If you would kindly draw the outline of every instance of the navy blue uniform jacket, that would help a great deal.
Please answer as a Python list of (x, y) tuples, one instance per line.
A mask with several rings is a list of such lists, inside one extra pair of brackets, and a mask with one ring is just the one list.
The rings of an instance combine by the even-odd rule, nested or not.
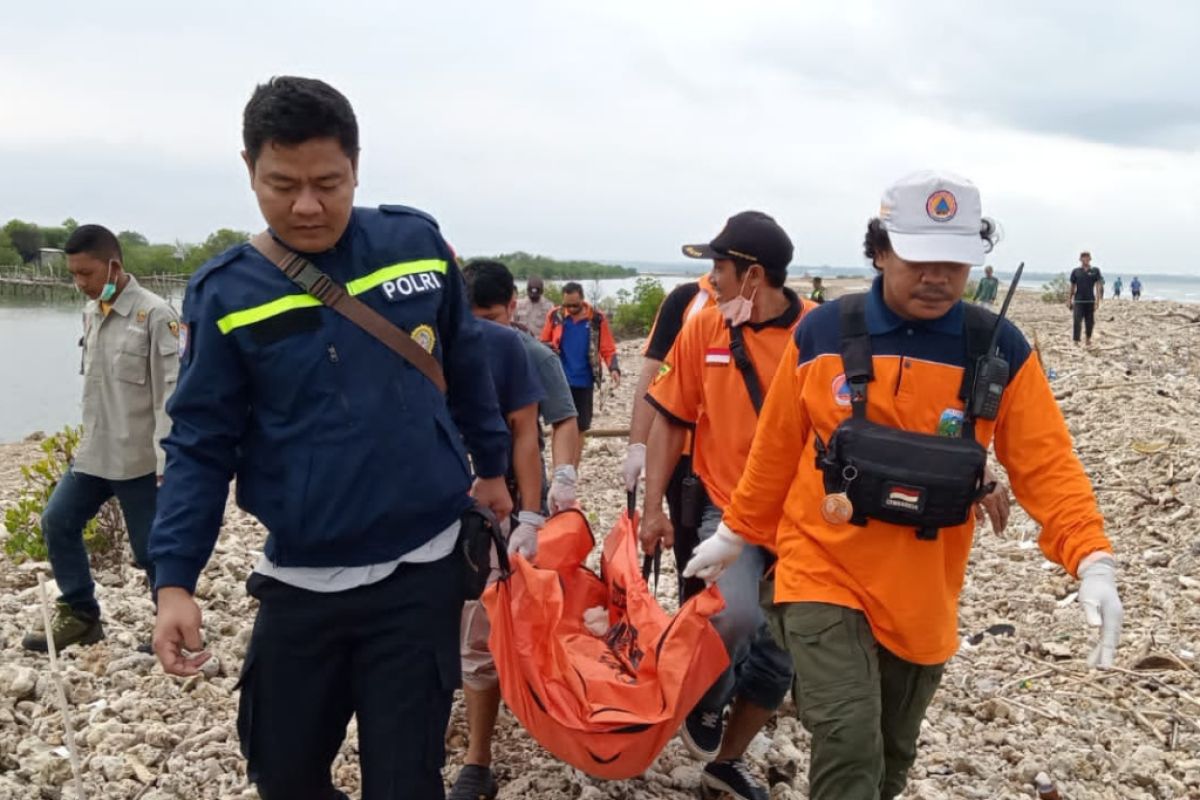
[(203, 266), (190, 280), (183, 305), (180, 381), (167, 406), (173, 425), (163, 444), (168, 459), (149, 547), (159, 585), (192, 589), (211, 553), (221, 526), (230, 478), (237, 476), (237, 504), (260, 519), (269, 532), (265, 555), (280, 566), (357, 566), (394, 560), (447, 528), (468, 506), (472, 477), (468, 449), (479, 477), (502, 477), (508, 464), (510, 434), (499, 412), (479, 326), (471, 314), (454, 256), (430, 216), (399, 205), (376, 209), (354, 208), (347, 230), (333, 249), (308, 257), (321, 270), (414, 337), (443, 363), (449, 390), (445, 397), (414, 367), (358, 327), (304, 293), (248, 244), (232, 248)]

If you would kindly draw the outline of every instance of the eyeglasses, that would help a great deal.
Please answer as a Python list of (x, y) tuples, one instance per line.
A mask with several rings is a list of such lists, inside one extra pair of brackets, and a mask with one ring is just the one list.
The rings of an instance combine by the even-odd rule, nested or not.
[(564, 304), (563, 307), (566, 311), (573, 313), (578, 312), (582, 308), (582, 304)]

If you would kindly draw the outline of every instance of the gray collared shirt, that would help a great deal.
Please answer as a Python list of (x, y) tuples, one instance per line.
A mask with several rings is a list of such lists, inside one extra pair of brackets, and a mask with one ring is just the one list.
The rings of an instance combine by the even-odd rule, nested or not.
[(519, 297), (513, 320), (522, 325), (535, 337), (539, 336), (543, 328), (548, 314), (554, 308), (554, 304), (543, 296), (537, 303), (533, 303), (528, 297)]
[(164, 405), (176, 383), (179, 366), (179, 325), (177, 312), (159, 296), (141, 287), (132, 275), (105, 315), (98, 301), (90, 301), (85, 309), (82, 366), (84, 384), (82, 404), (83, 436), (74, 458), (75, 471), (111, 480), (124, 480), (163, 472), (165, 457), (158, 443), (171, 429)]

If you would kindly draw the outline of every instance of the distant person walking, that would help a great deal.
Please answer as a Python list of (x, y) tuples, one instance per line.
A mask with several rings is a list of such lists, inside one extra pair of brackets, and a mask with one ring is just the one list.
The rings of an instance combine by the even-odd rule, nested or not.
[[(134, 277), (124, 272), (121, 246), (112, 232), (99, 225), (81, 225), (71, 235), (64, 247), (75, 286), (90, 299), (84, 313), (83, 359), (83, 436), (70, 466), (54, 488), (40, 521), (59, 595), (51, 630), (56, 649), (97, 642), (105, 636), (83, 536), (86, 524), (109, 498), (116, 496), (122, 510), (135, 558), (154, 587), (155, 571), (148, 555), (148, 544), (165, 457), (158, 443), (169, 433), (171, 422), (163, 408), (176, 383), (179, 369), (180, 328), (177, 314), (163, 299), (140, 286)], [(24, 636), (23, 648), (45, 652), (48, 638), (39, 631)]]
[(979, 282), (971, 302), (990, 307), (994, 304), (997, 296), (998, 288), (998, 279), (994, 277), (992, 266), (985, 266), (985, 276)]
[(1070, 292), (1068, 300), (1068, 308), (1073, 310), (1073, 339), (1076, 344), (1080, 342), (1081, 328), (1085, 329), (1086, 344), (1090, 346), (1094, 328), (1095, 314), (1103, 297), (1103, 278), (1099, 269), (1091, 266), (1091, 256), (1087, 251), (1080, 253), (1080, 266), (1075, 268), (1070, 275)]
[(528, 279), (526, 289), (526, 297), (518, 299), (513, 320), (515, 325), (536, 337), (540, 333), (553, 306), (544, 296), (544, 282), (542, 278), (533, 276)]
[(1139, 277), (1135, 276), (1130, 285), (1130, 289), (1133, 301), (1139, 300), (1142, 292), (1142, 285)]
[(1119, 300), (1123, 286), (1122, 280), (1120, 276), (1118, 276), (1113, 285), (1114, 298)]
[(822, 304), (826, 301), (825, 291), (823, 285), (823, 279), (819, 276), (814, 276), (812, 279), (813, 288), (808, 299), (818, 304)]
[[(580, 433), (590, 430), (593, 412), (595, 390), (601, 385), (603, 367), (607, 367), (614, 386), (618, 386), (621, 378), (615, 342), (607, 319), (602, 312), (585, 302), (582, 286), (576, 282), (568, 282), (563, 286), (562, 303), (547, 316), (540, 334), (540, 340), (548, 345), (560, 356), (578, 415), (577, 419)], [(583, 443), (581, 437), (576, 455), (575, 466), (579, 464)]]

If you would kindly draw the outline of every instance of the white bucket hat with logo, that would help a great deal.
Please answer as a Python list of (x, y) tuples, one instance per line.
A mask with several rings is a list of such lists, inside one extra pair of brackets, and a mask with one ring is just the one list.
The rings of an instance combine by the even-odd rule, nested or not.
[(913, 173), (899, 180), (885, 191), (882, 198), (879, 217), (888, 233), (893, 250), (902, 259), (912, 262), (948, 262), (979, 265), (985, 261), (987, 241), (981, 236), (982, 212), (979, 192), (975, 184), (950, 172), (926, 170)]

